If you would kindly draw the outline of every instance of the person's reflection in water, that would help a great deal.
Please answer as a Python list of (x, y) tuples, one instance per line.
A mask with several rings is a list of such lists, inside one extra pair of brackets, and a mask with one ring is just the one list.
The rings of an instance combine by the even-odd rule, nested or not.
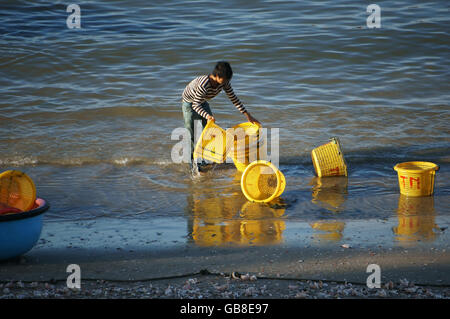
[(272, 245), (281, 243), (283, 240), (282, 234), (285, 228), (285, 223), (282, 217), (285, 211), (285, 205), (281, 199), (267, 204), (252, 203), (248, 201), (240, 191), (223, 191), (220, 193), (228, 195), (219, 195), (214, 192), (210, 193), (204, 191), (192, 192), (188, 197), (188, 201), (186, 209), (188, 216), (188, 224), (190, 237), (190, 241), (200, 246), (229, 246)]
[(434, 196), (420, 197), (408, 197), (401, 194), (399, 197), (397, 213), (398, 219), (398, 225), (392, 228), (394, 234), (398, 243), (403, 246), (409, 246), (413, 245), (419, 241), (426, 241), (431, 242), (435, 240), (439, 233), (439, 228), (435, 223)]

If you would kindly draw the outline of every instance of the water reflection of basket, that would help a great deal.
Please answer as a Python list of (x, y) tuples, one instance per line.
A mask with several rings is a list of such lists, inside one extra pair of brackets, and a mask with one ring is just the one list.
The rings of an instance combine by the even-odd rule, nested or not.
[(193, 199), (192, 204), (193, 215), (192, 226), (192, 237), (195, 243), (200, 246), (257, 245), (272, 245), (282, 242), (282, 234), (285, 228), (285, 222), (281, 217), (284, 213), (285, 209), (281, 207), (249, 202), (245, 198), (241, 193), (237, 193), (230, 196), (220, 196), (203, 198), (199, 196)]
[(316, 233), (312, 236), (315, 240), (334, 241), (339, 241), (343, 236), (343, 231), (345, 227), (345, 222), (335, 221), (319, 221), (309, 224), (315, 230), (320, 231)]
[(336, 177), (324, 177), (326, 178), (316, 177), (312, 178), (310, 185), (312, 185), (312, 202), (328, 210), (333, 212), (337, 212), (341, 210), (344, 203), (345, 203), (348, 193), (348, 178), (344, 176), (338, 176)]
[(438, 227), (435, 223), (434, 197), (408, 197), (404, 195), (400, 195), (399, 199), (397, 212), (398, 214), (398, 225), (392, 229), (397, 236), (397, 240), (404, 242), (410, 242), (420, 240), (433, 241), (438, 233), (434, 231), (438, 229)]

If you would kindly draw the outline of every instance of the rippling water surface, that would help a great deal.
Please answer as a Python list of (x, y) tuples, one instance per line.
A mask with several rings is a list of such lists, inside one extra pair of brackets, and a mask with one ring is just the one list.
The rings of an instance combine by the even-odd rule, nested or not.
[[(391, 1), (381, 3), (381, 29), (369, 29), (366, 24), (368, 2), (348, 1), (176, 1), (85, 1), (81, 2), (81, 29), (68, 29), (66, 3), (41, 1), (3, 1), (0, 5), (0, 93), (0, 169), (22, 169), (36, 181), (39, 195), (49, 200), (53, 208), (46, 214), (47, 223), (69, 221), (115, 219), (137, 220), (164, 219), (166, 226), (176, 228), (180, 219), (187, 223), (179, 233), (200, 245), (280, 243), (294, 229), (297, 221), (304, 222), (324, 240), (340, 240), (349, 221), (392, 220), (388, 233), (395, 242), (399, 236), (427, 238), (449, 223), (450, 189), (450, 142), (448, 6), (447, 1)], [(170, 155), (175, 142), (170, 138), (172, 130), (182, 126), (181, 94), (186, 84), (195, 76), (209, 73), (217, 60), (228, 60), (234, 69), (233, 86), (236, 94), (265, 128), (280, 128), (280, 168), (286, 176), (287, 188), (278, 205), (264, 206), (248, 203), (240, 192), (239, 177), (232, 165), (216, 169), (203, 178), (190, 179), (187, 165), (172, 163)], [(434, 200), (407, 204), (421, 208), (412, 215), (420, 215), (420, 227), (401, 228), (402, 223), (411, 221), (399, 194), (396, 173), (392, 168), (397, 163), (411, 160), (432, 161), (439, 165)], [(309, 152), (333, 136), (339, 137), (349, 166), (349, 178), (316, 179)], [(245, 120), (225, 96), (221, 94), (210, 103), (218, 124), (226, 129)]]

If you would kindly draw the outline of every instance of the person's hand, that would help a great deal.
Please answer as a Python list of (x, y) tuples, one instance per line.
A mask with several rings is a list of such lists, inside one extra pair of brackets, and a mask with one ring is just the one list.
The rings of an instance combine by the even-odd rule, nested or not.
[(215, 122), (215, 119), (212, 115), (208, 115), (207, 118), (208, 122), (211, 121)]
[(248, 121), (254, 124), (262, 125), (261, 124), (261, 123), (249, 113), (247, 111), (245, 114), (246, 116)]

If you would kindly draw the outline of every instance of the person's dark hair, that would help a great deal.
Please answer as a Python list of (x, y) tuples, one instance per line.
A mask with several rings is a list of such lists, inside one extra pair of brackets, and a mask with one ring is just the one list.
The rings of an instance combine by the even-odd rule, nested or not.
[(212, 73), (214, 76), (218, 76), (227, 80), (231, 80), (233, 73), (232, 69), (229, 63), (225, 61), (220, 61), (219, 63), (218, 61)]

